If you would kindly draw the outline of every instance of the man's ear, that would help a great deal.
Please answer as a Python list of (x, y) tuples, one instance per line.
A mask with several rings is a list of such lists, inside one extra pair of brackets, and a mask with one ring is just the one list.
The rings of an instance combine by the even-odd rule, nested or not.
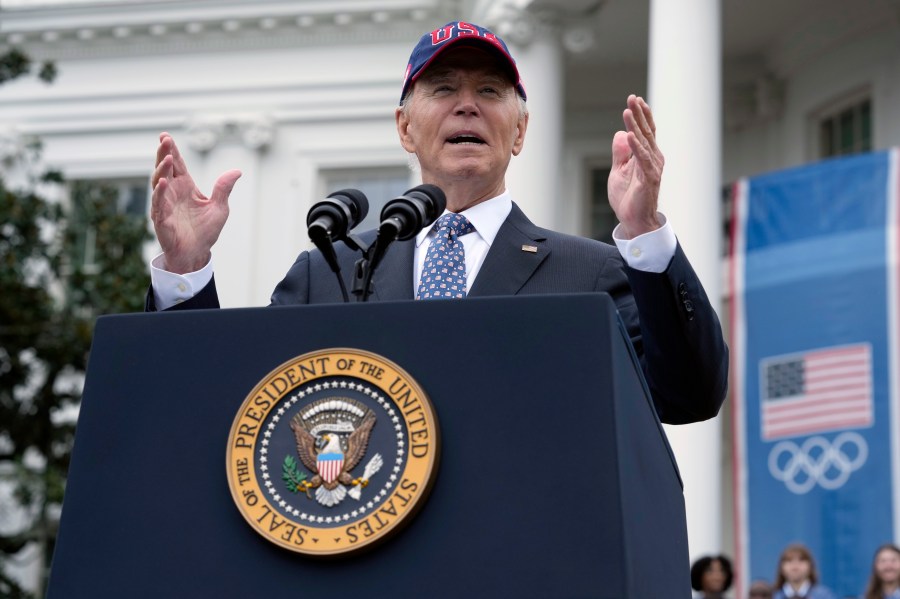
[(413, 140), (413, 136), (410, 131), (410, 121), (408, 111), (403, 110), (402, 106), (395, 109), (395, 118), (401, 145), (407, 153), (415, 153), (415, 145)]
[(526, 132), (529, 118), (529, 114), (527, 111), (518, 121), (516, 131), (516, 135), (513, 142), (512, 151), (512, 156), (517, 156), (521, 152), (524, 145), (525, 134)]

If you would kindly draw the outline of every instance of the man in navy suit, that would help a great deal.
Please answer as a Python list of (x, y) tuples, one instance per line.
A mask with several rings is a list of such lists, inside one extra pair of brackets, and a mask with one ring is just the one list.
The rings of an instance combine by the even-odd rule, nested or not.
[[(418, 161), (423, 182), (439, 186), (447, 195), (447, 212), (461, 214), (474, 230), (448, 242), (462, 245), (461, 295), (480, 296), (604, 291), (613, 297), (643, 366), (660, 418), (667, 423), (687, 423), (715, 417), (726, 393), (728, 354), (717, 317), (698, 279), (657, 206), (664, 160), (655, 140), (655, 126), (649, 106), (640, 97), (629, 96), (623, 115), (625, 129), (613, 137), (613, 165), (608, 183), (610, 203), (620, 223), (613, 235), (618, 247), (538, 228), (516, 207), (505, 184), (507, 165), (522, 149), (529, 119), (525, 90), (506, 44), (485, 28), (456, 21), (424, 35), (411, 55), (395, 120), (401, 144)], [(211, 267), (211, 248), (226, 222), (230, 192), (241, 173), (235, 170), (221, 174), (208, 198), (196, 187), (170, 134), (161, 134), (153, 185), (151, 216), (163, 251), (152, 263), (152, 291), (148, 295), (148, 310), (219, 307)], [(415, 238), (389, 247), (375, 275), (373, 301), (414, 299), (438, 227), (428, 227)], [(302, 253), (272, 295), (272, 305), (337, 302), (343, 298), (329, 266), (318, 251)], [(338, 250), (343, 273), (351, 273), (356, 255), (344, 246)]]

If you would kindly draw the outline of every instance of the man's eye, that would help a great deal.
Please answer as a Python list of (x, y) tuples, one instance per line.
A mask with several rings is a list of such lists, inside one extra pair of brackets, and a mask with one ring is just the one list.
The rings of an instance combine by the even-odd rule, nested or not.
[(499, 94), (499, 92), (497, 88), (491, 87), (490, 86), (482, 88), (482, 93), (490, 95), (495, 95)]

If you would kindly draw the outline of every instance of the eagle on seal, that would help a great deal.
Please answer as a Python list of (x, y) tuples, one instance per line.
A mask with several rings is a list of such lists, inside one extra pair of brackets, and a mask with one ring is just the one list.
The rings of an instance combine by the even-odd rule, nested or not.
[(304, 481), (298, 490), (308, 493), (309, 489), (316, 489), (316, 499), (322, 504), (330, 507), (339, 503), (345, 498), (347, 491), (346, 485), (353, 487), (359, 485), (363, 487), (368, 484), (368, 478), (354, 478), (350, 474), (366, 453), (370, 434), (376, 422), (376, 416), (369, 411), (347, 439), (347, 452), (343, 450), (340, 435), (333, 432), (327, 432), (315, 436), (306, 429), (299, 414), (291, 420), (290, 426), (294, 434), (299, 458), (306, 468), (315, 474), (308, 482)]

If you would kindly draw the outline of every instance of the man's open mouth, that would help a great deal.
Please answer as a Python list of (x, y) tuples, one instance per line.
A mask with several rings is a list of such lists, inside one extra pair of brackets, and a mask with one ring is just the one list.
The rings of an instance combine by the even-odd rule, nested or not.
[(458, 144), (485, 144), (486, 142), (478, 136), (471, 134), (460, 134), (458, 135), (454, 135), (447, 139), (447, 143)]

